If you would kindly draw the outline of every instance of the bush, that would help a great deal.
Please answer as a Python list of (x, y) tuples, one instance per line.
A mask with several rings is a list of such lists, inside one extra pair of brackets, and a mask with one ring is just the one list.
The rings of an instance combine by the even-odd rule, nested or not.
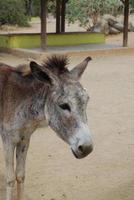
[[(32, 16), (40, 16), (40, 0), (33, 0), (32, 3)], [(56, 10), (56, 0), (49, 0), (48, 3), (47, 8), (48, 8), (47, 12), (53, 14), (51, 15), (55, 16)]]
[(67, 18), (70, 23), (74, 23), (75, 21), (79, 21), (80, 25), (84, 27), (84, 28), (88, 27), (88, 26), (90, 19), (92, 19), (94, 26), (97, 22), (99, 17), (105, 14), (110, 14), (115, 15), (119, 14), (120, 10), (121, 12), (123, 8), (123, 6), (120, 0), (91, 0), (93, 1), (85, 0), (69, 0), (67, 6)]
[(40, 0), (33, 0), (32, 3), (32, 16), (40, 16)]
[(13, 25), (26, 26), (28, 25), (27, 16), (25, 15), (25, 11), (23, 3), (21, 0), (0, 0), (0, 25), (8, 24)]
[(130, 13), (134, 13), (134, 0), (130, 0)]

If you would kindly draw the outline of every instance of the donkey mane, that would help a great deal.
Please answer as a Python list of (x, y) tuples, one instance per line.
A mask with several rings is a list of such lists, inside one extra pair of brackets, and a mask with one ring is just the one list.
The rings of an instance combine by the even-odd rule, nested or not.
[[(49, 57), (45, 60), (43, 60), (42, 67), (45, 68), (49, 69), (50, 70), (57, 75), (60, 74), (62, 74), (70, 71), (67, 68), (67, 67), (69, 63), (68, 57), (65, 55), (51, 55), (53, 56)], [(16, 68), (16, 71), (22, 75), (22, 76), (26, 76), (31, 75), (31, 70), (29, 64), (20, 64), (22, 65), (18, 65)]]
[(50, 70), (54, 73), (59, 74), (69, 72), (67, 68), (67, 67), (69, 63), (68, 57), (65, 55), (52, 55), (52, 56), (47, 58), (47, 60), (44, 60), (43, 63), (43, 67), (44, 67)]

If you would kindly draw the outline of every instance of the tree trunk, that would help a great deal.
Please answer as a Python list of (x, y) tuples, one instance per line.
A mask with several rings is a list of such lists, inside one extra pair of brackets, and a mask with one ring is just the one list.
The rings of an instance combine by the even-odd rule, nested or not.
[(62, 4), (61, 17), (61, 32), (65, 32), (65, 19), (66, 5), (66, 0), (62, 0)]
[(61, 32), (60, 28), (61, 24), (60, 26), (61, 22), (61, 1), (60, 0), (56, 0), (56, 33), (60, 33)]
[(129, 14), (129, 0), (125, 0), (124, 3), (124, 23), (123, 38), (123, 47), (127, 47), (128, 43), (128, 28)]
[(44, 50), (46, 50), (46, 36), (47, 38), (46, 30), (47, 16), (47, 0), (41, 0), (41, 48)]

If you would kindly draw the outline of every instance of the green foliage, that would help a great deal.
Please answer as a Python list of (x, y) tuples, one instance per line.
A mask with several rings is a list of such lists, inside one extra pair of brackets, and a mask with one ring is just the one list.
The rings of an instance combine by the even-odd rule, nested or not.
[(54, 17), (56, 13), (56, 0), (49, 0), (48, 3), (48, 13), (51, 13)]
[[(40, 0), (32, 0), (32, 16), (40, 16)], [(48, 13), (50, 13), (54, 16), (55, 16), (56, 10), (55, 11), (56, 7), (56, 0), (48, 0)], [(24, 0), (27, 1), (29, 0)]]
[(130, 3), (134, 9), (134, 0), (131, 0)]
[(9, 24), (13, 25), (26, 26), (28, 25), (27, 18), (25, 14), (25, 11), (23, 1), (19, 0), (0, 0), (0, 25)]
[(40, 0), (33, 0), (32, 5), (32, 16), (40, 16)]
[(134, 0), (130, 0), (130, 12), (134, 13)]
[(92, 19), (94, 24), (96, 23), (99, 16), (105, 14), (109, 14), (116, 15), (119, 13), (120, 7), (121, 9), (123, 8), (122, 4), (120, 0), (91, 0), (93, 1), (85, 0), (69, 0), (68, 4), (67, 5), (67, 19), (68, 19), (70, 23), (74, 23), (75, 21), (79, 21), (81, 26), (85, 27), (89, 22), (90, 19)]

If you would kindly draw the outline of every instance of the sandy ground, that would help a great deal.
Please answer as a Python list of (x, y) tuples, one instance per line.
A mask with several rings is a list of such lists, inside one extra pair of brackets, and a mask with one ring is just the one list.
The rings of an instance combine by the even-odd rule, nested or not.
[[(122, 46), (123, 42), (123, 34), (121, 33), (122, 34), (112, 35), (106, 36), (106, 44), (118, 45)], [(128, 47), (134, 47), (134, 32), (129, 32), (128, 35)]]
[[(40, 33), (40, 20), (37, 16), (37, 18), (35, 18), (28, 24), (31, 26), (27, 27), (23, 27), (13, 26), (8, 26), (6, 25), (1, 28), (0, 33)], [(56, 30), (56, 21), (53, 17), (49, 16), (51, 17), (47, 18), (47, 31), (48, 33), (55, 32)], [(75, 24), (70, 24), (66, 23), (66, 32), (73, 31), (71, 32), (76, 31), (85, 31), (85, 29), (79, 26), (80, 25), (76, 22)]]
[[(84, 159), (80, 160), (75, 159), (68, 146), (60, 139), (56, 135), (53, 131), (48, 128), (38, 130), (33, 134), (27, 160), (26, 181), (25, 185), (26, 191), (26, 200), (134, 200), (134, 108), (134, 55), (124, 55), (119, 57), (115, 56), (107, 57), (97, 57), (90, 63), (84, 76), (81, 82), (87, 89), (91, 97), (87, 112), (95, 146), (93, 153)], [(5, 200), (5, 191), (4, 160), (1, 139), (0, 141), (0, 200)], [(2, 54), (0, 54), (0, 60), (13, 65), (23, 62), (23, 59), (19, 59), (15, 57)], [(84, 57), (71, 58), (71, 64), (72, 66), (80, 61)]]

